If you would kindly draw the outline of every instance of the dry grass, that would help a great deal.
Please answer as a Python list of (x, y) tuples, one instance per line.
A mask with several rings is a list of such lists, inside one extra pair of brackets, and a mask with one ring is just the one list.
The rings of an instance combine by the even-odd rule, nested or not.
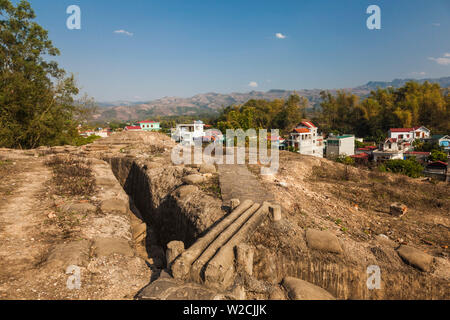
[(53, 169), (53, 181), (56, 186), (56, 194), (63, 196), (88, 196), (95, 192), (95, 181), (90, 161), (80, 158), (72, 156), (55, 156), (46, 162), (46, 164)]
[(222, 197), (219, 179), (219, 175), (218, 174), (214, 174), (212, 178), (208, 179), (205, 183), (200, 186), (201, 190), (205, 192), (206, 194), (210, 195), (215, 198), (221, 199)]

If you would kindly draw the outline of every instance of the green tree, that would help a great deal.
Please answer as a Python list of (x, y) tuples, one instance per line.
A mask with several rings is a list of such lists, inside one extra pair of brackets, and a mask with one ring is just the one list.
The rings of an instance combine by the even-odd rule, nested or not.
[(45, 56), (56, 56), (61, 54), (48, 38), (48, 32), (34, 21), (35, 15), (28, 1), (21, 0), (15, 7), (10, 0), (0, 0), (0, 130), (0, 146), (14, 148), (34, 148), (41, 145), (47, 145), (70, 144), (78, 134), (76, 129), (77, 121), (82, 119), (89, 114), (88, 110), (93, 101), (84, 100), (79, 103), (73, 101), (78, 92), (73, 75), (67, 76), (64, 70), (58, 67), (57, 62), (45, 60)]
[(431, 161), (439, 161), (446, 162), (448, 161), (448, 157), (446, 153), (442, 151), (438, 150), (432, 150), (429, 159)]

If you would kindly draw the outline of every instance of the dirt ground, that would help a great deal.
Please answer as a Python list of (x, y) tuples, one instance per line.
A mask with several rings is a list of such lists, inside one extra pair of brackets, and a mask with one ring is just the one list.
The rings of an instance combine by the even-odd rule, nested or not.
[[(448, 258), (450, 241), (450, 188), (446, 182), (431, 182), (424, 179), (414, 179), (401, 175), (384, 173), (359, 167), (349, 167), (324, 159), (314, 158), (282, 151), (280, 157), (280, 170), (276, 176), (260, 177), (263, 184), (276, 195), (287, 211), (289, 218), (303, 228), (329, 229), (340, 235), (359, 241), (367, 241), (382, 233), (399, 244), (411, 244), (435, 255)], [(395, 202), (399, 202), (408, 206), (408, 213), (400, 218), (390, 216), (390, 205)], [(255, 173), (260, 171), (253, 167)]]
[[(144, 260), (134, 255), (113, 254), (99, 257), (92, 256), (92, 244), (94, 239), (90, 239), (85, 235), (93, 221), (102, 219), (98, 210), (80, 213), (65, 210), (64, 206), (70, 204), (91, 204), (94, 208), (98, 206), (97, 191), (86, 197), (67, 197), (58, 195), (58, 189), (53, 180), (52, 169), (45, 164), (49, 157), (38, 157), (31, 153), (23, 152), (0, 151), (0, 299), (12, 300), (33, 299), (133, 299), (137, 292), (150, 281), (151, 271)], [(67, 284), (72, 274), (66, 274), (65, 266), (59, 264), (65, 258), (72, 259), (71, 253), (84, 249), (84, 243), (86, 251), (80, 262), (81, 290), (71, 290)], [(112, 221), (101, 226), (105, 230), (112, 229), (117, 235), (123, 226), (112, 225), (117, 219), (107, 219)]]

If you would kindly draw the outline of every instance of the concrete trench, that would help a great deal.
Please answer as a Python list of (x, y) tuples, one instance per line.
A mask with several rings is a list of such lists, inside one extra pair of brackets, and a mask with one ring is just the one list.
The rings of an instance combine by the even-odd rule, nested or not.
[[(182, 208), (177, 204), (177, 199), (170, 193), (177, 188), (177, 185), (172, 186), (172, 190), (166, 190), (167, 194), (161, 196), (154, 194), (156, 188), (152, 184), (152, 179), (147, 173), (145, 169), (145, 165), (141, 166), (132, 158), (110, 158), (105, 160), (110, 164), (114, 174), (142, 216), (143, 220), (154, 230), (152, 242), (157, 244), (163, 248), (166, 248), (167, 244), (172, 241), (182, 241), (187, 246), (192, 245), (198, 236), (203, 230), (197, 228), (193, 222), (182, 212)], [(182, 176), (181, 172), (178, 173)]]
[[(157, 244), (165, 251), (169, 242), (182, 241), (187, 250), (174, 261), (172, 272), (177, 284), (198, 283), (216, 293), (220, 293), (230, 289), (235, 278), (222, 270), (234, 268), (235, 246), (240, 243), (249, 241), (247, 235), (233, 240), (249, 217), (241, 218), (240, 226), (233, 226), (233, 222), (229, 222), (219, 233), (214, 235), (214, 229), (227, 217), (226, 212), (222, 210), (220, 200), (212, 198), (205, 202), (205, 196), (200, 191), (180, 195), (179, 189), (184, 185), (182, 179), (188, 169), (178, 166), (157, 166), (129, 157), (114, 157), (102, 159), (110, 164), (114, 174), (141, 214), (144, 221), (154, 230), (152, 242)], [(338, 299), (424, 299), (445, 298), (448, 293), (448, 282), (428, 276), (419, 272), (405, 272), (405, 268), (393, 268), (383, 274), (384, 284), (382, 290), (367, 290), (367, 275), (365, 265), (351, 263), (340, 258), (325, 258), (308, 249), (302, 254), (287, 255), (259, 246), (255, 242), (251, 246), (255, 255), (251, 285), (241, 282), (245, 290), (256, 291), (265, 286), (254, 297), (268, 299), (275, 288), (281, 288), (280, 284), (285, 277), (290, 276), (305, 280), (326, 290)], [(209, 233), (213, 235), (193, 256), (188, 256), (202, 239), (210, 237)], [(231, 233), (225, 237), (227, 228), (232, 229)], [(227, 248), (228, 241), (233, 247)], [(258, 207), (254, 207), (253, 212), (257, 211)], [(255, 226), (249, 234), (255, 231)], [(183, 261), (189, 266), (183, 266)]]

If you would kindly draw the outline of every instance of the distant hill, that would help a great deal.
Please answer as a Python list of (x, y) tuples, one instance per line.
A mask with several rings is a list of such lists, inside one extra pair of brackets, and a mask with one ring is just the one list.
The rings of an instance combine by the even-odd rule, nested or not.
[[(101, 107), (95, 119), (99, 121), (131, 121), (159, 116), (171, 116), (208, 114), (217, 115), (222, 108), (235, 104), (242, 104), (252, 99), (260, 99), (271, 100), (279, 98), (287, 98), (294, 93), (296, 93), (307, 98), (310, 102), (311, 108), (320, 105), (320, 92), (325, 89), (302, 90), (274, 90), (276, 89), (265, 92), (257, 91), (253, 91), (246, 93), (233, 93), (227, 94), (211, 93), (199, 94), (189, 98), (173, 97), (167, 97), (147, 102), (133, 102), (127, 101), (105, 102), (97, 103)], [(407, 82), (413, 80), (422, 83), (426, 81), (434, 83), (438, 83), (443, 87), (450, 87), (450, 77), (435, 79), (423, 79), (419, 80), (411, 79), (396, 79), (390, 82), (371, 81), (364, 85), (354, 88), (343, 89), (362, 97), (369, 95), (372, 90), (376, 90), (378, 87), (383, 88), (392, 87), (397, 88), (402, 86)], [(336, 93), (337, 89), (327, 90), (332, 93)]]
[(390, 82), (388, 82), (372, 81), (363, 86), (358, 87), (355, 89), (375, 90), (379, 87), (385, 89), (383, 88), (391, 87), (398, 88), (404, 86), (407, 82), (411, 81), (415, 81), (420, 83), (424, 83), (426, 81), (433, 83), (438, 83), (441, 87), (446, 88), (450, 87), (450, 77), (442, 77), (444, 78), (432, 79), (419, 79), (421, 80), (413, 79), (396, 79)]

